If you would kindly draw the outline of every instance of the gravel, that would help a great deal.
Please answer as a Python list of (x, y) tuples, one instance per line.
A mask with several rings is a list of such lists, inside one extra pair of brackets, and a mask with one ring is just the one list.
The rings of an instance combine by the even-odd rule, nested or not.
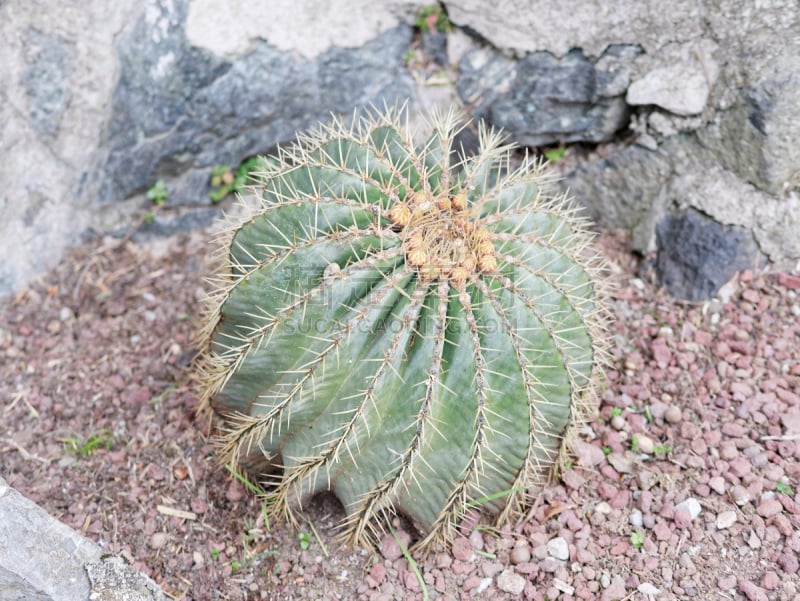
[(800, 275), (743, 272), (727, 287), (728, 299), (696, 304), (673, 302), (637, 272), (640, 260), (629, 253), (625, 236), (607, 232), (600, 239), (618, 283), (613, 299), (612, 360), (597, 419), (581, 433), (574, 465), (542, 493), (524, 520), (498, 529), (482, 516), (470, 515), (451, 548), (407, 559), (402, 548), (418, 539), (412, 527), (400, 517), (392, 525), (402, 546), (389, 534), (376, 552), (340, 548), (336, 542), (336, 525), (344, 514), (333, 496), (323, 494), (304, 508), (309, 519), (294, 530), (274, 516), (265, 522), (261, 503), (217, 464), (208, 426), (194, 414), (197, 399), (186, 377), (193, 350), (191, 338), (203, 291), (208, 249), (204, 234), (179, 237), (157, 246), (103, 238), (87, 243), (29, 289), (0, 303), (0, 471), (10, 484), (64, 522), (133, 563), (177, 599), (341, 599), (361, 601), (436, 599), (713, 599), (793, 599), (800, 591), (798, 556), (800, 549), (800, 304)]

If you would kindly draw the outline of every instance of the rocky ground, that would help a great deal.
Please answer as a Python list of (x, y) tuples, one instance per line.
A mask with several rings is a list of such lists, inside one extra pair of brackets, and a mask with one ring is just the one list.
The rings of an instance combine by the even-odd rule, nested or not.
[(600, 237), (619, 283), (614, 300), (613, 359), (598, 419), (582, 433), (573, 467), (541, 495), (524, 520), (497, 530), (479, 515), (470, 520), (449, 550), (407, 558), (403, 548), (415, 535), (399, 521), (376, 553), (338, 548), (334, 528), (343, 515), (334, 498), (320, 497), (308, 508), (308, 522), (296, 531), (273, 519), (265, 522), (262, 504), (216, 463), (208, 426), (195, 418), (196, 397), (186, 379), (192, 352), (191, 335), (204, 287), (206, 234), (184, 236), (153, 244), (102, 238), (81, 247), (33, 287), (0, 303), (0, 475), (50, 513), (148, 573), (175, 599), (369, 600), (454, 599), (715, 599), (782, 600), (800, 598), (800, 495), (800, 275), (743, 273), (723, 290), (721, 300), (698, 304), (681, 304), (662, 295), (640, 272), (623, 236), (608, 233)]

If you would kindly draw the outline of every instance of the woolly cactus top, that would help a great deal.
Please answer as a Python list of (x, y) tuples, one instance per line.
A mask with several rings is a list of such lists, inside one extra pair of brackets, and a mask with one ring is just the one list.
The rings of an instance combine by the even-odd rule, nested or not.
[(605, 354), (601, 262), (590, 248), (592, 236), (562, 196), (553, 194), (541, 163), (525, 157), (518, 168), (511, 170), (511, 150), (496, 133), (480, 130), (480, 153), (454, 165), (453, 141), (459, 117), (453, 112), (433, 118), (434, 134), (417, 150), (402, 113), (390, 112), (346, 126), (336, 121), (280, 153), (278, 165), (260, 176), (260, 203), (230, 227), (224, 239), (224, 260), (211, 301), (205, 336), (208, 347), (199, 364), (204, 405), (226, 418), (225, 460), (256, 475), (270, 474), (276, 488), (274, 508), (293, 519), (299, 504), (318, 491), (332, 490), (342, 502), (348, 516), (342, 532), (350, 542), (372, 545), (388, 515), (398, 512), (408, 517), (423, 534), (422, 545), (446, 539), (469, 506), (485, 506), (503, 522), (516, 515), (551, 475), (567, 451), (566, 441), (594, 408), (594, 383)]

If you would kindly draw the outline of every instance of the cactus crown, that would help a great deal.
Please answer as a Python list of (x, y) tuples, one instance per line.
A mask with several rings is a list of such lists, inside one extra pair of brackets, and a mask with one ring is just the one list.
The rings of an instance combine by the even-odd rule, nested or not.
[(453, 142), (461, 118), (453, 111), (433, 118), (433, 135), (417, 150), (402, 111), (387, 111), (346, 126), (337, 120), (280, 152), (278, 163), (260, 176), (260, 202), (228, 228), (222, 239), (222, 262), (210, 300), (204, 335), (205, 349), (198, 364), (203, 406), (225, 418), (224, 461), (275, 483), (274, 510), (293, 520), (301, 502), (317, 492), (331, 489), (343, 503), (347, 516), (342, 533), (349, 542), (371, 546), (389, 515), (402, 512), (422, 532), (421, 547), (447, 539), (468, 508), (480, 503), (504, 522), (518, 515), (567, 455), (569, 439), (594, 410), (597, 374), (605, 360), (605, 312), (601, 261), (592, 250), (587, 224), (555, 193), (542, 163), (526, 157), (517, 169), (511, 169), (512, 152), (497, 133), (481, 128), (479, 154), (454, 163)]

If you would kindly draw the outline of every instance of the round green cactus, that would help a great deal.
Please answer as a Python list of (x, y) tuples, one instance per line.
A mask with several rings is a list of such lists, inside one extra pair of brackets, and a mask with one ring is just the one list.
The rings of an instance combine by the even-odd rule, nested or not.
[(479, 504), (505, 522), (517, 515), (548, 480), (568, 454), (570, 438), (596, 408), (594, 385), (605, 358), (605, 311), (601, 260), (592, 250), (587, 224), (555, 193), (541, 162), (527, 158), (513, 171), (511, 150), (497, 133), (481, 129), (478, 155), (456, 162), (453, 144), (460, 120), (455, 111), (433, 118), (433, 135), (418, 149), (402, 113), (389, 111), (346, 126), (336, 121), (281, 152), (278, 163), (260, 176), (260, 202), (230, 228), (224, 238), (224, 257), (204, 334), (207, 347), (198, 364), (204, 405), (225, 419), (224, 456), (233, 466), (274, 484), (274, 509), (293, 520), (302, 502), (319, 491), (333, 491), (348, 514), (342, 532), (352, 544), (372, 545), (389, 516), (399, 512), (422, 533), (421, 546), (446, 540), (468, 509)]

